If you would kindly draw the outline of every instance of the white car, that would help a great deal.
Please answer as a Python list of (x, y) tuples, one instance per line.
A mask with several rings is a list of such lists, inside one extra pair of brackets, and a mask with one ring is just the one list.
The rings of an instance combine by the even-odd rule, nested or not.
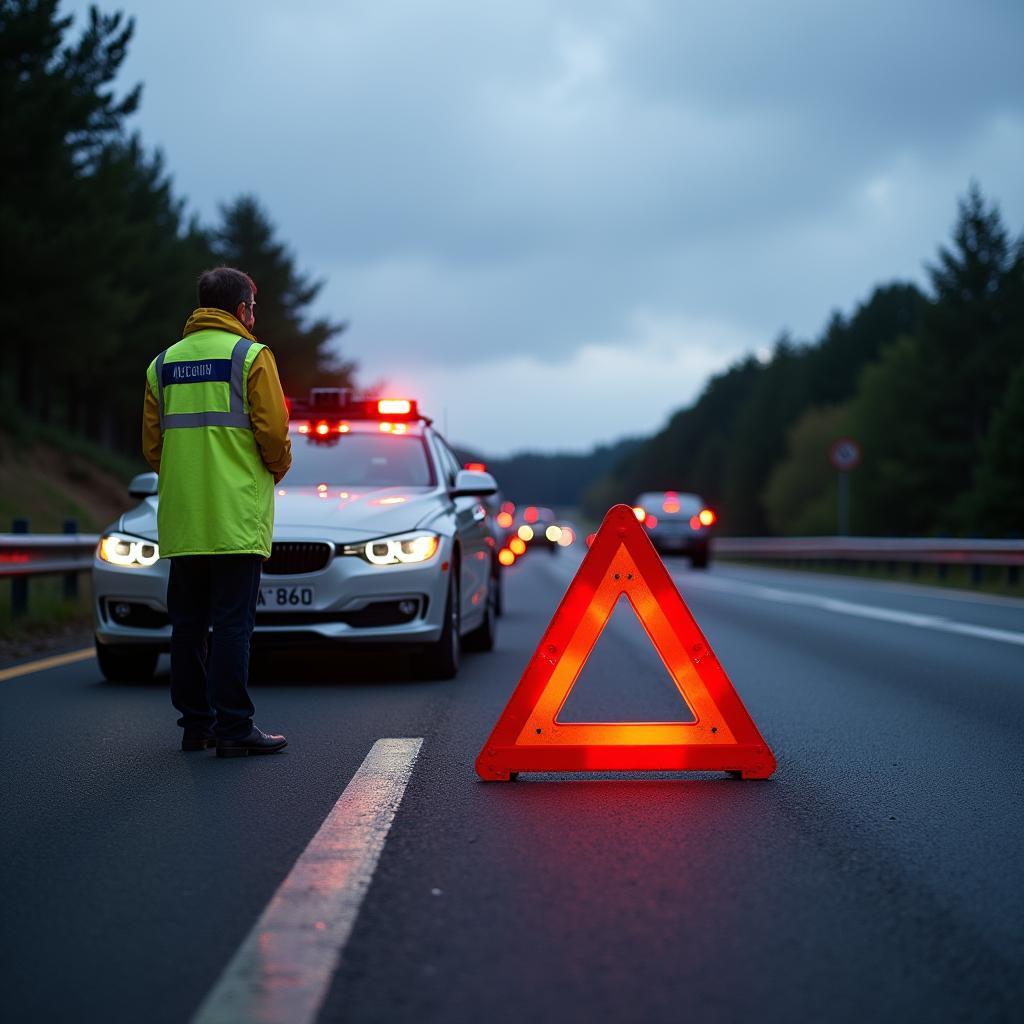
[[(484, 651), (494, 647), (501, 568), (484, 498), (498, 491), (491, 474), (464, 470), (443, 438), (409, 399), (353, 401), (339, 389), (314, 389), (308, 402), (293, 404), (289, 426), (293, 449), (293, 467), (277, 489), (272, 555), (264, 564), (253, 646), (270, 643), (382, 645), (392, 650), (408, 644), (421, 675), (448, 679), (458, 672), (461, 646)], [(130, 495), (143, 500), (104, 532), (94, 560), (93, 579), (96, 648), (101, 670), (112, 681), (152, 676), (159, 653), (169, 650), (170, 630), (166, 607), (168, 560), (160, 558), (157, 543), (157, 475), (148, 472), (132, 480)]]

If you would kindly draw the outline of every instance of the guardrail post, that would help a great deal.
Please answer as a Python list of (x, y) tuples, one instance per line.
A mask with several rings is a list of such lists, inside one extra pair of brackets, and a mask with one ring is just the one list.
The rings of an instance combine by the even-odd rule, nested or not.
[[(12, 619), (26, 614), (28, 609), (28, 576), (13, 576), (11, 582), (11, 609)], [(15, 518), (12, 522), (12, 534), (29, 534), (29, 520), (24, 518)]]
[[(77, 600), (79, 595), (78, 572), (71, 572), (64, 575), (63, 582), (63, 592), (64, 600), (68, 602)], [(64, 534), (76, 534), (79, 532), (78, 527), (78, 520), (71, 518), (64, 520), (63, 527)]]

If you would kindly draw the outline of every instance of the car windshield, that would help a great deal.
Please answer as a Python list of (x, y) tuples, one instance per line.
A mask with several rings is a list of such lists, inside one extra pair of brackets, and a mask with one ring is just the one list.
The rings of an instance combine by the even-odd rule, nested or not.
[(670, 493), (645, 494), (641, 496), (640, 504), (649, 512), (660, 518), (683, 518), (687, 519), (700, 512), (704, 506), (700, 498), (696, 495), (685, 493)]
[(293, 464), (284, 482), (288, 486), (344, 485), (363, 487), (385, 487), (389, 486), (424, 487), (433, 485), (433, 476), (423, 440), (417, 436), (404, 436), (351, 433), (324, 439), (292, 435), (293, 449)]

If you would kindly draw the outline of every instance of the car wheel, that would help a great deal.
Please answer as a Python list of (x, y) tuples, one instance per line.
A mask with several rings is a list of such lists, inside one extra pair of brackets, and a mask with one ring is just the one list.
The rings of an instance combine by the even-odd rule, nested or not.
[(426, 648), (417, 661), (418, 672), (424, 679), (453, 679), (458, 673), (461, 655), (459, 592), (456, 576), (458, 568), (457, 563), (453, 563), (444, 615), (444, 622), (441, 634), (438, 640)]
[(100, 669), (105, 678), (112, 682), (142, 682), (150, 680), (154, 674), (159, 655), (159, 651), (146, 647), (118, 647), (102, 644), (96, 641), (95, 645), (97, 658)]
[(488, 591), (485, 608), (484, 620), (481, 625), (466, 635), (464, 639), (464, 644), (467, 650), (486, 652), (494, 648), (497, 630), (497, 577), (492, 577)]

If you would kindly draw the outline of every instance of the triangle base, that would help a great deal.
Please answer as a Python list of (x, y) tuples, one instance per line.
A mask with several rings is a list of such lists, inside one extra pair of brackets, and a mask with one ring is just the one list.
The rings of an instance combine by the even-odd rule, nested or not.
[(767, 779), (776, 769), (775, 758), (767, 747), (759, 744), (709, 745), (562, 745), (553, 744), (542, 746), (487, 746), (476, 760), (476, 771), (483, 781), (507, 781), (516, 774), (525, 772), (705, 771), (725, 771), (745, 779)]

